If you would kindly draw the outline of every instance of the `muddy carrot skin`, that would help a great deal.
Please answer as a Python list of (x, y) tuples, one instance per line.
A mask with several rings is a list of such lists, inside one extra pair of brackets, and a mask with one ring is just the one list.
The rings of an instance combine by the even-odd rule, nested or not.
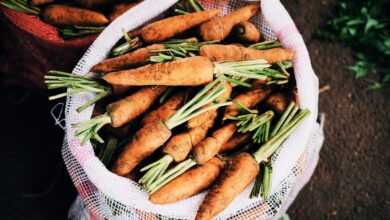
[(216, 44), (214, 45), (205, 45), (200, 48), (200, 55), (208, 58), (213, 61), (239, 61), (246, 60), (263, 59), (270, 63), (275, 63), (277, 62), (293, 60), (294, 54), (292, 50), (283, 48), (275, 48), (264, 50), (258, 50), (235, 45), (226, 45)]
[(151, 50), (153, 50), (164, 49), (164, 45), (160, 44), (155, 44), (144, 48), (140, 48), (136, 50), (117, 57), (111, 58), (106, 59), (97, 64), (92, 67), (91, 71), (104, 73), (116, 71), (138, 66), (145, 64), (152, 55)]
[(190, 86), (201, 85), (212, 81), (214, 76), (213, 70), (213, 64), (207, 57), (196, 56), (195, 57), (185, 58), (171, 62), (152, 64), (147, 65), (136, 69), (132, 69), (109, 73), (101, 77), (110, 84), (134, 86), (149, 85)]
[(164, 86), (148, 86), (141, 89), (127, 97), (116, 102), (112, 103), (108, 105), (106, 110), (111, 118), (111, 125), (114, 127), (120, 127), (129, 122), (143, 113), (154, 103), (154, 101), (168, 88)]
[(30, 3), (30, 4), (35, 6), (42, 5), (50, 3), (52, 3), (56, 0), (31, 0)]
[(191, 13), (183, 15), (174, 16), (151, 23), (142, 28), (141, 33), (142, 39), (146, 42), (160, 42), (170, 38), (189, 29), (198, 25), (212, 18), (218, 14), (220, 10), (212, 9), (214, 10), (209, 10)]
[(73, 7), (62, 5), (50, 5), (43, 10), (42, 15), (44, 20), (49, 23), (54, 25), (61, 26), (69, 25), (92, 26), (102, 26), (108, 24), (109, 20), (101, 13), (85, 9)]
[(210, 137), (208, 137), (195, 146), (192, 153), (198, 165), (199, 164), (203, 164), (205, 163), (219, 153), (222, 146), (225, 143), (231, 138), (236, 131), (236, 127), (235, 123), (230, 123), (215, 131)]
[(285, 94), (279, 92), (277, 93), (271, 94), (267, 99), (265, 103), (274, 110), (279, 113), (282, 113), (286, 108), (288, 104), (288, 100)]
[(226, 168), (221, 175), (222, 176), (210, 190), (202, 203), (199, 208), (197, 215), (195, 219), (198, 220), (210, 220), (214, 218), (217, 214), (223, 210), (246, 188), (256, 177), (259, 172), (259, 166), (256, 160), (250, 154), (246, 153), (240, 153), (239, 155), (235, 156)]
[(110, 21), (112, 21), (114, 20), (121, 15), (130, 9), (134, 7), (141, 2), (137, 1), (135, 2), (127, 2), (116, 4), (113, 9), (109, 16)]
[(221, 146), (220, 153), (222, 153), (230, 151), (237, 148), (238, 147), (243, 144), (248, 142), (250, 139), (250, 134), (246, 133), (237, 133), (225, 143)]
[(185, 96), (184, 92), (173, 95), (172, 97), (171, 97), (164, 103), (155, 110), (154, 110), (150, 112), (142, 119), (141, 124), (142, 125), (144, 125), (152, 122), (158, 120), (163, 120), (163, 121), (167, 119), (174, 114), (177, 110), (182, 104), (184, 100)]
[(250, 43), (254, 43), (259, 42), (261, 35), (260, 31), (257, 28), (254, 24), (248, 21), (244, 21), (242, 22), (241, 22), (234, 27), (233, 32), (234, 32), (236, 37), (241, 41)]
[(155, 122), (147, 124), (137, 131), (131, 141), (127, 144), (122, 152), (119, 156), (112, 169), (113, 172), (121, 176), (125, 176), (129, 174), (143, 159), (151, 155), (154, 151), (168, 140), (171, 135), (171, 132), (162, 121), (155, 121)]
[(216, 17), (207, 22), (203, 23), (200, 27), (200, 33), (202, 37), (205, 41), (217, 40), (221, 41), (225, 39), (229, 34), (234, 26), (244, 21), (248, 20), (255, 15), (259, 8), (259, 5), (249, 5), (241, 8), (223, 17)]
[[(237, 103), (244, 106), (248, 108), (252, 108), (253, 107), (267, 98), (271, 91), (272, 90), (268, 87), (264, 86), (265, 87), (260, 87), (254, 88), (244, 92), (243, 93), (238, 95), (233, 99), (233, 103)], [(224, 119), (238, 115), (240, 111), (240, 107), (236, 104), (235, 104), (228, 106), (225, 110)]]
[(161, 188), (150, 196), (150, 201), (156, 204), (165, 204), (172, 203), (188, 198), (201, 192), (209, 187), (215, 180), (218, 177), (224, 166), (224, 162), (218, 158), (214, 157), (206, 163), (202, 165), (196, 167), (186, 172), (170, 182), (166, 185)]

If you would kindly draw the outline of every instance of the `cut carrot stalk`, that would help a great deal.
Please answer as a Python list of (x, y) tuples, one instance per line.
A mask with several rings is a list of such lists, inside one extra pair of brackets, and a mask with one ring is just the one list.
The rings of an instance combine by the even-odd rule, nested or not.
[(259, 41), (261, 36), (260, 32), (254, 24), (248, 21), (243, 21), (238, 24), (233, 28), (232, 33), (234, 36), (235, 37), (241, 41), (246, 42), (255, 43)]

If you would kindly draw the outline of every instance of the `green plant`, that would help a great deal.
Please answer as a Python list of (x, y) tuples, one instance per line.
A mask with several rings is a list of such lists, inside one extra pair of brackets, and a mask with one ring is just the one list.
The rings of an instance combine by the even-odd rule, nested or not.
[(389, 13), (385, 11), (390, 5), (386, 0), (373, 0), (363, 1), (341, 0), (337, 6), (334, 16), (326, 23), (325, 27), (315, 33), (319, 37), (325, 39), (341, 41), (353, 49), (356, 59), (355, 64), (349, 67), (356, 79), (367, 77), (371, 73), (375, 78), (368, 80), (370, 82), (369, 89), (379, 89), (390, 85), (390, 65), (388, 61), (390, 57), (390, 33), (389, 29), (390, 19)]

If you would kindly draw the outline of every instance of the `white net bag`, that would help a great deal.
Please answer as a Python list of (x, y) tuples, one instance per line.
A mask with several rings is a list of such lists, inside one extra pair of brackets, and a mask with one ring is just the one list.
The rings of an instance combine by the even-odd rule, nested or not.
[[(267, 40), (278, 38), (284, 47), (294, 50), (295, 56), (293, 63), (297, 86), (298, 102), (301, 107), (309, 109), (311, 113), (307, 120), (289, 137), (278, 151), (272, 156), (273, 170), (271, 194), (267, 200), (262, 200), (261, 198), (249, 199), (251, 185), (224, 211), (216, 219), (269, 219), (285, 211), (298, 192), (311, 176), (318, 159), (318, 152), (322, 144), (323, 137), (320, 127), (316, 124), (318, 101), (318, 80), (312, 69), (309, 56), (303, 40), (287, 12), (278, 0), (262, 0), (261, 5), (261, 12), (251, 19), (260, 28), (263, 35)], [(65, 163), (72, 180), (79, 193), (78, 205), (82, 202), (89, 212), (98, 218), (113, 219), (158, 219), (162, 218), (179, 219), (193, 219), (205, 193), (193, 197), (170, 205), (156, 205), (149, 202), (147, 193), (143, 191), (137, 183), (127, 178), (119, 176), (109, 171), (95, 155), (91, 144), (87, 143), (82, 146), (75, 136), (75, 129), (70, 125), (91, 119), (93, 107), (87, 109), (81, 113), (77, 113), (76, 108), (92, 98), (94, 94), (81, 94), (68, 97), (65, 111), (66, 135), (62, 152)], [(113, 46), (122, 36), (123, 30), (127, 31), (135, 29), (163, 12), (174, 4), (176, 0), (146, 0), (121, 16), (105, 29), (88, 50), (74, 69), (73, 73), (79, 75), (86, 75), (92, 66), (105, 58)], [(206, 8), (222, 8), (224, 14), (246, 3), (242, 1), (206, 1), (201, 1)], [(82, 219), (75, 214), (73, 210), (71, 218)]]

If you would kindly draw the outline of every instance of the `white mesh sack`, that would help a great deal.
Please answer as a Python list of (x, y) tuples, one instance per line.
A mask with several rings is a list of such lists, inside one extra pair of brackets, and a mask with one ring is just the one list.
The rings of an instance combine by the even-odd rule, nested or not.
[[(261, 5), (261, 12), (251, 20), (260, 28), (263, 35), (267, 40), (278, 38), (284, 47), (292, 49), (295, 53), (295, 58), (293, 63), (297, 86), (298, 102), (301, 107), (309, 109), (312, 113), (299, 128), (289, 137), (278, 151), (272, 156), (273, 168), (271, 196), (265, 202), (261, 198), (249, 199), (249, 195), (252, 185), (237, 197), (227, 209), (218, 215), (217, 219), (269, 219), (287, 208), (299, 190), (310, 177), (317, 162), (319, 149), (322, 143), (322, 134), (319, 127), (316, 123), (318, 100), (318, 80), (312, 69), (309, 56), (303, 40), (286, 10), (278, 0), (262, 0)], [(93, 98), (94, 94), (79, 94), (67, 98), (65, 114), (66, 126), (66, 135), (63, 148), (63, 157), (67, 168), (84, 204), (88, 211), (99, 218), (114, 219), (157, 219), (162, 218), (185, 219), (193, 219), (196, 214), (197, 209), (205, 194), (203, 193), (188, 199), (169, 205), (156, 205), (149, 202), (147, 193), (143, 191), (137, 183), (126, 178), (117, 175), (109, 171), (95, 155), (91, 144), (87, 143), (82, 146), (75, 136), (75, 131), (71, 125), (91, 118), (93, 106), (80, 113), (75, 110), (88, 100)], [(129, 31), (138, 27), (155, 17), (159, 15), (174, 4), (176, 0), (145, 0), (144, 2), (127, 12), (109, 25), (86, 52), (73, 71), (74, 74), (81, 75), (87, 74), (92, 66), (105, 58), (113, 46), (122, 36), (123, 30)], [(235, 8), (242, 6), (246, 2), (235, 0), (231, 1), (201, 1), (206, 8), (222, 8), (224, 15)]]

